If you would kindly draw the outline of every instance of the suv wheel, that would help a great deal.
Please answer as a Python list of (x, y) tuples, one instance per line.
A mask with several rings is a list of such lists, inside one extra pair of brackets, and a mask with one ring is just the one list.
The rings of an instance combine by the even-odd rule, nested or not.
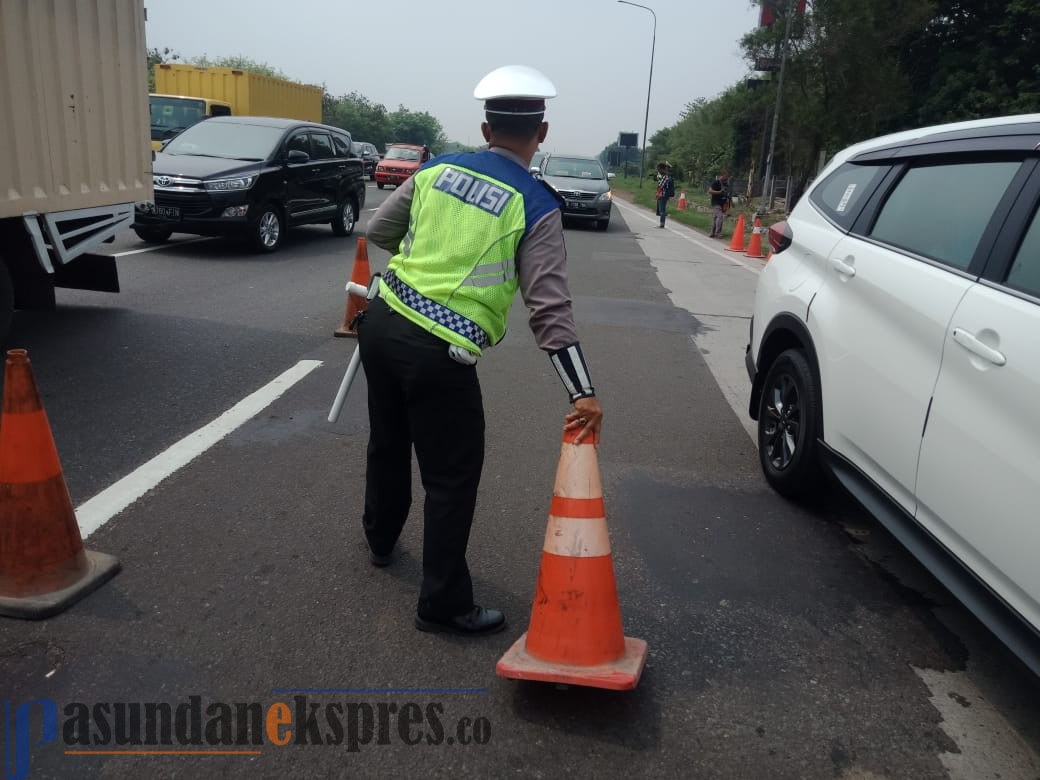
[(341, 203), (336, 217), (332, 220), (331, 224), (334, 235), (343, 237), (353, 234), (356, 223), (356, 214), (352, 199), (348, 197)]
[(772, 488), (782, 495), (793, 499), (803, 494), (820, 483), (817, 439), (820, 432), (820, 395), (812, 369), (803, 351), (791, 348), (783, 352), (775, 359), (767, 372), (759, 405), (758, 428), (759, 456), (764, 475)]
[(159, 227), (137, 226), (133, 226), (133, 230), (141, 240), (151, 243), (163, 243), (171, 237), (173, 230)]
[(250, 221), (250, 240), (255, 249), (262, 252), (273, 252), (281, 243), (284, 233), (284, 221), (280, 212), (276, 206), (268, 203), (262, 205), (257, 209), (256, 214)]

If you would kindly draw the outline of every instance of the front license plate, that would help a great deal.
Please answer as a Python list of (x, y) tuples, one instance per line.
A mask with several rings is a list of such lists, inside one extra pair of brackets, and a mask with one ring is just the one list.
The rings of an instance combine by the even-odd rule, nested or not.
[(157, 205), (155, 208), (155, 212), (156, 216), (163, 218), (179, 220), (181, 217), (181, 213), (179, 207)]
[(567, 201), (566, 204), (568, 209), (582, 209), (583, 205), (581, 201)]

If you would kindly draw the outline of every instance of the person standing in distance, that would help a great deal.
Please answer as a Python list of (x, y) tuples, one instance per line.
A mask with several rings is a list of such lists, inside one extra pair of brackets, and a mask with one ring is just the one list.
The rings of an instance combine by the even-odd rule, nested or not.
[(722, 237), (723, 226), (726, 212), (728, 211), (730, 195), (728, 189), (728, 183), (730, 176), (728, 170), (723, 169), (711, 183), (708, 192), (711, 198), (712, 214), (712, 225), (710, 238)]
[(363, 524), (373, 565), (388, 565), (411, 506), (411, 452), (413, 445), (424, 490), (423, 576), (415, 622), (420, 630), (469, 635), (489, 634), (506, 627), (503, 612), (475, 604), (466, 554), (484, 458), (485, 417), (476, 366), (480, 354), (503, 339), (512, 302), (519, 290), (530, 312), (529, 324), (538, 346), (548, 353), (574, 408), (564, 415), (564, 429), (577, 431), (576, 442), (600, 431), (603, 416), (578, 339), (567, 282), (566, 254), (559, 198), (529, 172), (530, 159), (546, 135), (545, 100), (556, 96), (556, 87), (541, 72), (525, 66), (506, 66), (492, 71), (478, 83), (473, 96), (484, 101), (485, 119), (480, 128), (489, 148), (482, 152), (442, 155), (425, 164), (382, 203), (368, 225), (367, 239), (394, 254), (358, 329), (360, 356), (367, 380), (370, 429)]
[(657, 188), (657, 208), (656, 212), (660, 220), (659, 227), (664, 229), (667, 213), (667, 206), (668, 200), (675, 195), (674, 179), (671, 175), (671, 166), (668, 162), (663, 162), (658, 165)]

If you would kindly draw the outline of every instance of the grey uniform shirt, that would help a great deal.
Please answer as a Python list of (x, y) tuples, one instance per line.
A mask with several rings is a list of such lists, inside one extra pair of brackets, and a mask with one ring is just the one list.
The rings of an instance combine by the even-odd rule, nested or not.
[[(578, 342), (566, 272), (566, 255), (561, 212), (556, 208), (533, 225), (520, 243), (515, 261), (519, 280), (519, 291), (530, 313), (529, 324), (539, 348), (546, 351), (557, 351)], [(400, 242), (407, 232), (414, 189), (414, 177), (410, 177), (380, 205), (367, 227), (366, 239), (396, 255)], [(490, 151), (512, 160), (526, 169), (525, 161), (510, 151), (500, 147), (492, 147)]]

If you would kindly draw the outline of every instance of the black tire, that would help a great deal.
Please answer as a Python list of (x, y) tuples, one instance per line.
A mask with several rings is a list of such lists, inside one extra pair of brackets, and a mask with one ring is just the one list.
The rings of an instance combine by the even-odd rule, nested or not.
[(383, 189), (384, 187), (384, 183), (382, 182), (377, 182), (377, 188), (379, 189)]
[(596, 225), (596, 229), (600, 231), (607, 231), (609, 224), (609, 218), (607, 219), (597, 221)]
[(332, 220), (331, 224), (334, 235), (341, 237), (349, 236), (353, 233), (356, 226), (357, 218), (357, 210), (352, 198), (347, 197), (339, 204), (338, 209), (337, 216)]
[(171, 236), (174, 230), (160, 227), (140, 226), (134, 226), (133, 230), (141, 240), (150, 243), (165, 243)]
[(255, 250), (267, 253), (275, 251), (281, 244), (285, 233), (285, 221), (280, 210), (273, 204), (268, 203), (259, 206), (249, 220), (249, 241)]
[(768, 369), (759, 403), (758, 440), (760, 463), (767, 481), (776, 492), (788, 498), (798, 498), (822, 485), (818, 439), (821, 429), (820, 391), (811, 366), (803, 350), (789, 349), (780, 354)]
[(6, 264), (0, 256), (0, 343), (7, 338), (12, 323), (14, 310), (14, 293), (13, 282)]

